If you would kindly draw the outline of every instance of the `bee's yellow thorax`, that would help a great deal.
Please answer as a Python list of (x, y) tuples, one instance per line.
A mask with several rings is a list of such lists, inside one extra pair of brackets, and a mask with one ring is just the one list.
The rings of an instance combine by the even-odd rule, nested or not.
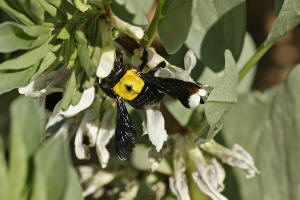
[(131, 69), (126, 72), (117, 84), (113, 87), (113, 91), (118, 95), (124, 99), (127, 100), (132, 100), (138, 96), (138, 95), (142, 90), (144, 86), (144, 82), (142, 78), (139, 77), (136, 72), (138, 71), (135, 69)]

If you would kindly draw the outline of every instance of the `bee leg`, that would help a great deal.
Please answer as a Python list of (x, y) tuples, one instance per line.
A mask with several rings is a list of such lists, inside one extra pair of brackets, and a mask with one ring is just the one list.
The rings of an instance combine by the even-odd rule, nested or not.
[(166, 66), (166, 62), (165, 61), (161, 61), (157, 66), (150, 71), (148, 72), (151, 74), (155, 74), (155, 72), (162, 68), (165, 68)]
[(116, 57), (115, 62), (122, 63), (123, 63), (123, 55), (120, 51), (116, 51)]
[(105, 82), (101, 82), (99, 85), (101, 89), (105, 92), (106, 95), (114, 99), (118, 98), (117, 97), (114, 93), (113, 90), (104, 86), (105, 84)]
[(139, 66), (139, 70), (142, 71), (146, 65), (148, 61), (148, 52), (144, 47), (143, 52), (143, 54), (141, 58), (140, 58), (142, 61), (141, 65)]

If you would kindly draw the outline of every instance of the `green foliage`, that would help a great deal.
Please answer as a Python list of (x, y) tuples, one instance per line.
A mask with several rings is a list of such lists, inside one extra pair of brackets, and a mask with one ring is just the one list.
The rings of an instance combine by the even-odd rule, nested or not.
[(289, 75), (287, 79), (283, 85), (264, 94), (255, 93), (246, 95), (241, 98), (239, 104), (233, 109), (228, 114), (225, 121), (224, 132), (224, 137), (228, 145), (239, 143), (249, 151), (254, 158), (262, 175), (256, 177), (251, 180), (245, 180), (239, 172), (235, 171), (237, 175), (239, 186), (241, 189), (241, 199), (286, 199), (295, 200), (299, 198), (299, 190), (295, 189), (299, 186), (300, 179), (296, 170), (299, 166), (299, 134), (300, 136), (299, 127), (300, 122), (299, 113), (300, 109), (299, 104), (299, 84), (300, 66), (298, 65)]
[[(190, 48), (203, 63), (215, 71), (220, 71), (224, 69), (224, 50), (229, 49), (232, 53), (234, 59), (238, 61), (242, 48), (246, 29), (245, 2), (244, 0), (230, 0), (225, 2), (221, 0), (211, 1), (199, 0), (197, 1), (193, 1), (192, 22), (190, 25), (190, 30), (185, 42), (188, 48)], [(177, 24), (177, 21), (173, 23)]]
[(0, 52), (4, 53), (25, 49), (31, 49), (39, 46), (44, 43), (49, 39), (50, 35), (50, 31), (48, 28), (41, 26), (25, 26), (12, 22), (7, 22), (0, 25), (0, 44), (1, 42)]
[(279, 39), (295, 27), (300, 23), (300, 3), (299, 1), (289, 0), (285, 0), (283, 3), (279, 13), (272, 26), (272, 28), (265, 43), (266, 44), (271, 43)]
[[(276, 18), (266, 40), (256, 49), (250, 34), (246, 33), (246, 0), (157, 0), (0, 0), (0, 9), (10, 17), (2, 18), (16, 21), (6, 21), (0, 24), (0, 95), (27, 85), (29, 89), (45, 84), (45, 88), (40, 88), (44, 93), (40, 97), (41, 103), (47, 94), (56, 91), (62, 92), (62, 101), (52, 114), (67, 110), (71, 106), (76, 107), (82, 98), (84, 90), (94, 87), (96, 101), (92, 102), (95, 109), (95, 120), (101, 120), (107, 109), (115, 108), (112, 101), (108, 100), (99, 87), (98, 81), (102, 78), (98, 71), (108, 73), (116, 55), (115, 50), (123, 52), (126, 64), (130, 66), (131, 52), (136, 47), (150, 47), (154, 39), (157, 35), (168, 54), (173, 54), (167, 59), (173, 66), (174, 74), (182, 72), (177, 67), (183, 68), (183, 58), (188, 49), (192, 50), (198, 59), (197, 64), (191, 74), (195, 81), (206, 84), (211, 93), (205, 105), (193, 110), (186, 109), (179, 102), (167, 97), (163, 101), (166, 116), (173, 119), (165, 119), (166, 127), (171, 127), (174, 136), (169, 136), (162, 153), (152, 151), (148, 140), (143, 137), (138, 140), (143, 144), (137, 145), (132, 154), (130, 163), (121, 163), (113, 159), (113, 166), (106, 171), (102, 169), (98, 172), (101, 178), (96, 175), (88, 179), (95, 189), (94, 193), (115, 198), (159, 198), (158, 188), (164, 190), (164, 199), (175, 199), (170, 190), (159, 186), (172, 176), (179, 179), (177, 186), (187, 181), (192, 199), (201, 194), (201, 199), (210, 198), (202, 193), (193, 179), (193, 173), (198, 170), (193, 159), (174, 168), (174, 151), (189, 151), (193, 148), (198, 149), (206, 165), (216, 157), (210, 153), (202, 153), (198, 146), (213, 139), (218, 132), (223, 132), (223, 138), (228, 145), (241, 144), (253, 157), (262, 174), (248, 181), (239, 171), (234, 170), (240, 192), (240, 199), (285, 199), (294, 200), (298, 199), (300, 178), (297, 171), (299, 167), (299, 135), (300, 125), (299, 85), (300, 65), (293, 70), (284, 84), (263, 94), (250, 92), (255, 73), (255, 65), (261, 58), (276, 42), (300, 23), (300, 0), (275, 0)], [(64, 129), (45, 139), (45, 126), (46, 116), (39, 103), (27, 98), (22, 97), (13, 102), (10, 112), (11, 119), (8, 139), (0, 137), (0, 199), (30, 199), (34, 200), (83, 199), (79, 178), (69, 156), (68, 143), (65, 138), (71, 133)], [(57, 122), (53, 127), (60, 127), (69, 123), (73, 125), (71, 132), (81, 121), (86, 112), (81, 112), (84, 114)], [(139, 127), (138, 132), (142, 132), (141, 122), (144, 117), (144, 111), (131, 111), (132, 118)], [(148, 23), (147, 12), (157, 6), (153, 20)], [(4, 118), (7, 108), (1, 108), (0, 120)], [(173, 144), (179, 141), (184, 144), (180, 150)], [(110, 14), (119, 17), (113, 25)], [(87, 129), (95, 123), (88, 121), (83, 129)], [(95, 148), (106, 148), (98, 140)], [(149, 169), (153, 170), (153, 165), (158, 173), (148, 174)], [(124, 34), (134, 39), (122, 41)], [(111, 190), (104, 191), (103, 187), (108, 184)], [(183, 178), (187, 169), (187, 179)], [(104, 127), (106, 133), (110, 128)], [(137, 43), (131, 46), (132, 40)], [(178, 173), (175, 168), (180, 168)]]
[(162, 16), (158, 24), (158, 31), (160, 38), (168, 53), (172, 54), (179, 50), (182, 45), (186, 39), (191, 25), (192, 15), (191, 17), (192, 4), (192, 0), (165, 0), (162, 10)]
[[(25, 97), (20, 97), (11, 105), (11, 124), (9, 138), (9, 155), (7, 165), (4, 155), (5, 150), (0, 136), (0, 195), (1, 199), (49, 199), (70, 199), (71, 196), (74, 199), (82, 199), (81, 192), (77, 175), (71, 165), (69, 155), (65, 141), (61, 135), (52, 138), (44, 143), (44, 128), (45, 114), (38, 105), (37, 102)], [(65, 185), (69, 182), (68, 186)]]
[(0, 94), (10, 91), (13, 89), (20, 87), (22, 87), (28, 84), (31, 78), (35, 73), (38, 67), (38, 65), (36, 64), (26, 69), (15, 71), (0, 71), (0, 77), (1, 81), (0, 88)]
[(146, 18), (146, 13), (150, 8), (153, 3), (154, 0), (116, 0), (112, 3), (111, 7), (114, 14), (123, 20), (129, 23), (131, 23), (137, 25), (147, 25), (148, 23), (147, 16)]
[(237, 103), (237, 87), (238, 75), (236, 66), (234, 60), (230, 51), (225, 51), (225, 68), (223, 77), (219, 80), (214, 88), (211, 93), (205, 105), (205, 112), (207, 119), (207, 123), (201, 131), (199, 137), (196, 141), (196, 144), (202, 143), (206, 142), (210, 140), (220, 131), (223, 126), (223, 121), (226, 114), (232, 107), (233, 105)]

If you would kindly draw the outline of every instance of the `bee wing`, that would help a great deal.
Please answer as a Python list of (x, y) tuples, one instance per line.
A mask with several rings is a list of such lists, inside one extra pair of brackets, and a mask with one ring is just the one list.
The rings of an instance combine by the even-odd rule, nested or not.
[(208, 96), (208, 92), (202, 85), (191, 82), (181, 80), (172, 78), (155, 77), (153, 74), (149, 73), (144, 73), (146, 74), (141, 74), (142, 78), (147, 82), (158, 89), (158, 90), (171, 96), (178, 99), (185, 107), (190, 108), (194, 108), (198, 106), (200, 104), (204, 104)]
[(134, 147), (136, 142), (136, 133), (132, 122), (127, 111), (124, 100), (122, 98), (118, 98), (117, 101), (117, 118), (116, 122), (115, 141), (115, 148), (119, 158), (122, 160), (126, 160)]

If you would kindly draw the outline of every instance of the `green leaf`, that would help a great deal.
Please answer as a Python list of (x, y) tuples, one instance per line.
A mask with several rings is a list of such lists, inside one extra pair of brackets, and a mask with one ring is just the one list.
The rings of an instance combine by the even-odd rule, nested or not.
[(147, 14), (149, 10), (150, 10), (153, 5), (155, 1), (156, 0), (139, 0), (135, 2), (138, 3), (141, 9), (142, 8), (144, 12), (145, 13)]
[(275, 14), (277, 17), (282, 7), (284, 0), (275, 0)]
[[(238, 60), (242, 49), (246, 28), (246, 19), (245, 0), (226, 0), (228, 1), (218, 0), (211, 1), (203, 0), (197, 0), (193, 2), (192, 19), (189, 34), (185, 43), (205, 65), (209, 67), (215, 71), (219, 71), (223, 70), (224, 64), (224, 59), (223, 54), (225, 49), (229, 49), (232, 53), (235, 60)], [(178, 21), (176, 21), (175, 24), (177, 25)], [(172, 32), (170, 35), (175, 33)]]
[(9, 185), (7, 184), (8, 176), (7, 169), (7, 165), (5, 157), (5, 151), (4, 146), (1, 135), (0, 137), (0, 186), (1, 190), (0, 191), (0, 199), (9, 199), (8, 194), (9, 189)]
[(296, 0), (285, 0), (280, 11), (278, 16), (275, 20), (273, 24), (270, 32), (266, 41), (265, 40), (265, 45), (276, 41), (286, 34), (288, 32), (298, 25), (300, 22), (300, 1)]
[(61, 6), (62, 0), (46, 0), (47, 2), (53, 5), (57, 8), (59, 8)]
[(10, 146), (9, 171), (9, 175), (10, 189), (11, 199), (19, 199), (19, 198), (27, 180), (28, 173), (29, 167), (29, 159), (40, 144), (42, 140), (44, 127), (44, 114), (36, 102), (29, 98), (25, 97), (20, 97), (12, 104), (10, 112), (12, 121), (10, 131)]
[(73, 168), (69, 167), (71, 168), (68, 171), (68, 178), (67, 187), (65, 190), (65, 192), (63, 200), (81, 200), (83, 199), (82, 192), (82, 188), (79, 181), (79, 178), (76, 171)]
[(209, 97), (205, 105), (205, 112), (207, 120), (207, 127), (201, 131), (200, 135), (196, 141), (197, 144), (206, 142), (211, 139), (220, 131), (223, 126), (223, 121), (226, 114), (233, 106), (237, 101), (237, 90), (238, 74), (235, 62), (230, 51), (226, 49), (225, 54), (225, 68), (223, 77), (220, 79), (209, 96)]
[(298, 65), (289, 75), (286, 81), (277, 90), (273, 90), (267, 97), (264, 95), (257, 96), (250, 95), (242, 100), (240, 105), (239, 105), (229, 113), (225, 123), (224, 129), (225, 133), (224, 135), (226, 143), (231, 144), (236, 143), (240, 144), (251, 153), (259, 170), (262, 174), (250, 180), (246, 180), (239, 172), (235, 171), (241, 191), (242, 200), (259, 199), (265, 199), (280, 200), (282, 199), (295, 200), (299, 199), (300, 193), (298, 189), (300, 182), (300, 177), (298, 171), (300, 167), (300, 152), (300, 115), (300, 104), (299, 100), (300, 96), (300, 82), (299, 78), (300, 74), (300, 65)]
[[(251, 56), (255, 54), (256, 50), (255, 44), (254, 41), (249, 33), (248, 32), (245, 36), (243, 48), (239, 59), (237, 63), (237, 69), (239, 70), (243, 69), (242, 68), (250, 58)], [(251, 69), (238, 85), (238, 93), (240, 94), (245, 93), (250, 91), (254, 80), (256, 70), (256, 66)]]
[(169, 54), (173, 54), (178, 51), (187, 38), (192, 21), (192, 16), (191, 12), (192, 12), (193, 0), (166, 0), (163, 6), (162, 11), (162, 17), (158, 24), (158, 32), (161, 40), (164, 46)]
[(7, 22), (0, 24), (0, 52), (5, 53), (23, 49), (31, 49), (35, 47), (39, 46), (44, 43), (49, 39), (50, 35), (50, 31), (48, 28), (40, 26), (25, 26), (12, 22)]
[(111, 7), (112, 10), (115, 15), (121, 19), (131, 24), (140, 25), (147, 25), (148, 21), (145, 13), (145, 9), (149, 8), (149, 5), (151, 1), (153, 2), (153, 0), (148, 1), (149, 0), (117, 0), (112, 2)]
[(1, 0), (0, 3), (0, 8), (4, 11), (10, 16), (15, 19), (17, 20), (15, 21), (20, 21), (25, 24), (30, 25), (34, 25), (34, 23), (31, 19), (30, 20), (27, 16), (11, 7), (5, 0)]
[[(101, 39), (100, 28), (98, 27), (93, 27), (92, 30), (95, 36), (94, 44), (93, 45), (91, 41), (88, 42), (85, 34), (83, 30), (84, 26), (76, 30), (75, 37), (75, 38), (78, 43), (78, 54), (80, 62), (84, 69), (87, 75), (90, 77), (94, 75), (97, 69), (100, 59), (101, 52), (101, 48), (99, 47), (101, 43)], [(99, 24), (96, 25), (99, 26)]]
[(38, 24), (39, 24), (43, 23), (44, 19), (44, 10), (41, 6), (39, 2), (39, 0), (6, 0), (9, 4), (10, 5), (14, 7), (14, 8), (22, 13), (26, 14), (28, 17)]
[[(64, 13), (55, 6), (48, 2), (48, 0), (39, 0), (39, 2), (44, 9), (53, 17), (60, 20), (66, 20), (67, 16), (66, 18), (66, 13)], [(60, 1), (57, 1), (57, 5), (59, 2)]]
[(5, 71), (0, 71), (0, 81), (1, 79), (0, 86), (0, 94), (2, 94), (16, 88), (22, 87), (28, 84), (32, 77), (35, 73), (36, 72), (39, 65), (39, 63), (38, 63), (26, 69), (15, 71), (9, 71), (11, 70)]
[(82, 12), (84, 12), (88, 10), (88, 7), (86, 3), (87, 3), (87, 0), (73, 0), (74, 3), (77, 9), (78, 9)]
[(7, 70), (19, 70), (28, 68), (37, 63), (41, 61), (41, 60), (48, 52), (53, 46), (48, 44), (49, 43), (46, 43), (41, 46), (27, 52), (21, 55), (6, 61), (0, 64), (0, 71)]
[(73, 70), (73, 71), (70, 78), (67, 83), (66, 85), (66, 89), (65, 89), (61, 105), (62, 110), (67, 110), (67, 109), (71, 103), (72, 101), (73, 96), (76, 90), (76, 79), (75, 70)]
[(42, 24), (44, 21), (44, 9), (39, 2), (39, 0), (30, 0), (29, 13), (35, 20), (37, 24)]
[(67, 187), (69, 171), (70, 169), (71, 171), (67, 148), (68, 145), (64, 143), (63, 135), (58, 136), (50, 139), (44, 144), (41, 147), (34, 156), (34, 168), (35, 170), (33, 176), (33, 189), (32, 193), (31, 200), (42, 200), (46, 199), (50, 200), (58, 200), (63, 199), (64, 194)]
[(151, 149), (144, 145), (139, 144), (141, 145), (136, 145), (136, 146), (133, 150), (131, 157), (131, 163), (136, 169), (141, 170), (149, 170), (150, 166), (148, 158), (148, 155), (150, 150)]
[(34, 75), (33, 78), (36, 77), (42, 73), (46, 70), (53, 64), (54, 64), (56, 60), (57, 62), (57, 58), (55, 54), (51, 51), (49, 51), (43, 59), (37, 71)]

